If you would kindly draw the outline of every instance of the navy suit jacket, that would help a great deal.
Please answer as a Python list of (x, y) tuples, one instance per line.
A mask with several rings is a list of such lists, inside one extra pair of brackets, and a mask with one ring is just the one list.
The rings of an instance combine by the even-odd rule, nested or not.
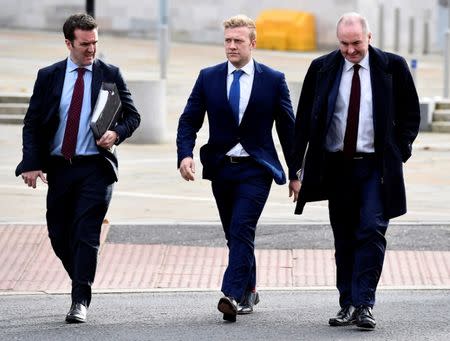
[[(420, 121), (420, 107), (415, 85), (404, 58), (369, 46), (369, 57), (372, 94), (374, 129), (374, 143), (377, 165), (382, 177), (381, 182), (386, 218), (392, 218), (406, 213), (406, 198), (402, 163), (407, 161), (412, 151), (412, 144), (418, 133)], [(334, 110), (338, 94), (344, 59), (339, 49), (313, 60), (304, 81), (297, 111), (294, 154), (296, 169), (303, 169), (303, 180), (295, 212), (300, 215), (306, 202), (328, 199), (324, 176), (326, 167), (325, 148), (325, 138)]]
[[(37, 170), (47, 171), (50, 154), (50, 146), (56, 133), (59, 123), (59, 109), (67, 63), (66, 59), (39, 70), (24, 122), (23, 133), (23, 157), (16, 169), (16, 176), (28, 171)], [(93, 74), (91, 88), (91, 101), (93, 110), (101, 87), (102, 82), (114, 82), (117, 86), (122, 104), (122, 114), (113, 130), (119, 135), (119, 144), (132, 135), (133, 131), (140, 125), (140, 116), (134, 105), (129, 91), (118, 68), (114, 66), (95, 59), (92, 70)], [(118, 162), (115, 154), (98, 146), (99, 153), (107, 159), (111, 167), (111, 174), (114, 181), (118, 179)]]
[(249, 101), (239, 127), (234, 117), (227, 96), (227, 62), (221, 64), (201, 70), (183, 113), (180, 117), (177, 136), (178, 158), (178, 166), (184, 157), (193, 157), (193, 150), (197, 133), (203, 124), (205, 113), (207, 111), (209, 126), (209, 139), (207, 144), (200, 148), (200, 158), (203, 165), (203, 178), (214, 180), (216, 172), (228, 151), (239, 142), (250, 156), (267, 169), (277, 184), (285, 184), (286, 176), (279, 161), (272, 136), (272, 128), (275, 121), (278, 135), (287, 164), (290, 170), (289, 175), (290, 179), (295, 179), (295, 171), (291, 164), (291, 156), (295, 121), (287, 85), (283, 74), (255, 61), (255, 71), (253, 84)]

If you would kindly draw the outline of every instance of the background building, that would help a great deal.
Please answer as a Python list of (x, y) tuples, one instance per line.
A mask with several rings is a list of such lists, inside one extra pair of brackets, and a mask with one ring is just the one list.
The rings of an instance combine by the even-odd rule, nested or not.
[[(176, 41), (211, 43), (221, 42), (222, 36), (221, 23), (223, 19), (238, 13), (244, 13), (255, 19), (261, 11), (272, 8), (289, 9), (310, 12), (316, 16), (317, 42), (319, 48), (328, 48), (335, 45), (335, 22), (340, 14), (350, 11), (360, 12), (368, 18), (374, 37), (373, 44), (387, 49), (420, 53), (425, 49), (431, 52), (442, 51), (444, 42), (443, 37), (448, 24), (447, 4), (448, 0), (335, 0), (252, 0), (166, 0), (169, 8), (169, 26), (171, 38)], [(95, 5), (96, 17), (103, 32), (107, 32), (156, 38), (160, 12), (160, 0), (96, 0)], [(1, 11), (0, 16), (0, 28), (15, 28), (60, 31), (63, 21), (69, 14), (85, 10), (86, 0), (42, 0), (38, 1), (20, 0), (0, 0)]]

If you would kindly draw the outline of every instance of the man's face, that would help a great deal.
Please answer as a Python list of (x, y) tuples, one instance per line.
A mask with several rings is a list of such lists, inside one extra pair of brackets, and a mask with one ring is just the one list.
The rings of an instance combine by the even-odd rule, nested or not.
[(371, 33), (364, 33), (360, 22), (354, 22), (349, 24), (345, 23), (341, 23), (338, 28), (337, 33), (337, 37), (339, 41), (340, 45), (340, 50), (343, 56), (347, 60), (352, 63), (359, 63), (364, 57), (368, 51), (370, 40), (371, 42)]
[(96, 48), (98, 40), (98, 34), (97, 29), (92, 30), (88, 31), (79, 29), (77, 29), (73, 32), (75, 37), (73, 43), (69, 40), (65, 40), (66, 45), (70, 52), (70, 56), (71, 60), (79, 66), (87, 66), (92, 64), (94, 60), (96, 52)]
[(225, 29), (224, 34), (224, 42), (225, 50), (227, 58), (236, 68), (240, 68), (246, 65), (250, 60), (252, 56), (252, 49), (254, 49), (256, 45), (256, 40), (250, 41), (250, 29), (247, 27), (237, 27), (235, 28), (229, 28)]

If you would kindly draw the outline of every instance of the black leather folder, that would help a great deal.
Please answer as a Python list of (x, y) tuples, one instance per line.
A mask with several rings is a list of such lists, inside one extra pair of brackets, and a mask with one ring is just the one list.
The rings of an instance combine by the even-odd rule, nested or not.
[(111, 130), (115, 125), (122, 112), (122, 106), (116, 84), (112, 83), (103, 82), (93, 112), (90, 124), (90, 126), (96, 139), (99, 139), (107, 130)]

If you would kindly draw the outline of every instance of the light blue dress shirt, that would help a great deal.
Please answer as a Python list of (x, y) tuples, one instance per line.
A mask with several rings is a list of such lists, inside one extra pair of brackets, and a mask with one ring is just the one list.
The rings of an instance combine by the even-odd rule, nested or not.
[[(94, 136), (90, 127), (90, 122), (92, 113), (91, 106), (92, 65), (84, 67), (88, 70), (84, 73), (84, 87), (83, 102), (80, 117), (80, 122), (75, 153), (75, 155), (91, 155), (99, 153)], [(53, 142), (51, 146), (51, 154), (62, 156), (61, 151), (66, 125), (68, 113), (75, 83), (78, 75), (77, 70), (78, 66), (69, 57), (67, 60), (67, 64), (59, 110), (60, 122)]]

